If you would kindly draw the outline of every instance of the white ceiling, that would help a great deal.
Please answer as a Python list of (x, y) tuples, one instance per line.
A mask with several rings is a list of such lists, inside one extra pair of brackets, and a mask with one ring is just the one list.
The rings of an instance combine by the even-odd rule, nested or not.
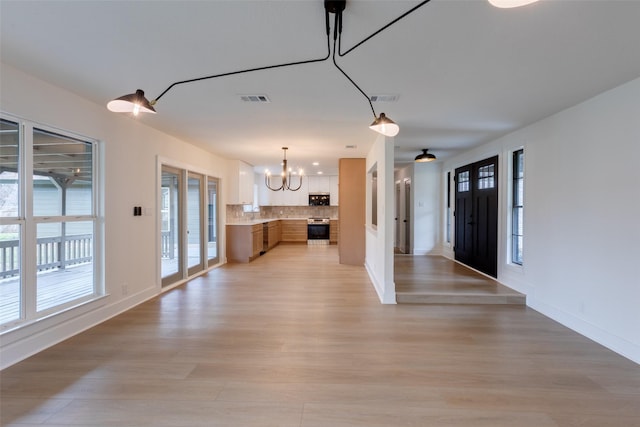
[[(395, 141), (397, 165), (410, 161), (425, 147), (441, 159), (510, 132), (640, 76), (640, 0), (547, 0), (517, 9), (497, 9), (484, 0), (433, 0), (338, 61), (367, 94), (392, 94), (400, 96), (395, 103), (374, 103), (377, 112), (384, 112), (401, 126)], [(156, 97), (173, 82), (202, 76), (321, 57), (327, 53), (323, 0), (143, 1), (0, 1), (0, 60), (102, 105), (114, 98), (142, 88), (150, 100)], [(377, 135), (367, 128), (374, 118), (366, 100), (329, 61), (225, 77), (173, 87), (156, 105), (157, 115), (146, 115), (135, 119), (226, 157), (244, 160), (262, 170), (267, 166), (278, 169), (282, 146), (288, 146), (289, 164), (303, 166), (308, 174), (320, 169), (329, 175), (336, 172), (338, 157), (364, 157)], [(419, 3), (415, 1), (348, 1), (344, 14), (343, 51)], [(272, 102), (254, 105), (240, 100), (240, 94), (266, 94)], [(320, 167), (309, 165), (318, 160)]]

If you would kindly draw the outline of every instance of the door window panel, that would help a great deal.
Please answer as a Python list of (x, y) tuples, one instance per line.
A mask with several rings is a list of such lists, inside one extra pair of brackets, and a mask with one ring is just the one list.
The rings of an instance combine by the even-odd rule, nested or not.
[(210, 177), (207, 182), (207, 258), (210, 264), (217, 262), (218, 256), (218, 239), (217, 235), (218, 223), (218, 181)]
[(161, 249), (162, 253), (161, 264), (161, 277), (164, 279), (173, 275), (181, 273), (180, 252), (179, 211), (180, 203), (180, 172), (163, 167), (162, 174), (161, 208), (162, 214)]
[(201, 226), (201, 217), (202, 177), (190, 174), (188, 178), (187, 201), (187, 209), (188, 213), (187, 220), (188, 258), (188, 267), (190, 268), (202, 265), (201, 236), (202, 231)]

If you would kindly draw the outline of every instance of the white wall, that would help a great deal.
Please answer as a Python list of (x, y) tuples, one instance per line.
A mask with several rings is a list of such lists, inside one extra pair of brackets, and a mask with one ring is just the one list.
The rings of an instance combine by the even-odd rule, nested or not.
[[(109, 112), (104, 105), (94, 104), (71, 93), (43, 82), (4, 64), (0, 64), (0, 90), (2, 94), (0, 108), (3, 112), (100, 140), (103, 154), (105, 195), (103, 205), (105, 238), (105, 280), (107, 297), (87, 308), (75, 310), (34, 323), (17, 331), (3, 334), (0, 350), (1, 366), (5, 367), (134, 306), (160, 292), (159, 265), (156, 249), (157, 229), (157, 159), (162, 158), (207, 174), (221, 178), (221, 188), (225, 188), (226, 160), (172, 137), (145, 126), (143, 117), (139, 121)], [(150, 209), (150, 216), (133, 217), (131, 208), (135, 205)], [(227, 195), (223, 191), (220, 206), (224, 206)], [(224, 243), (224, 227), (220, 227), (220, 240)], [(220, 220), (223, 225), (225, 212), (221, 209)], [(123, 291), (122, 284), (127, 284), (127, 295)], [(223, 243), (219, 253), (225, 254)]]
[(371, 226), (372, 197), (371, 192), (371, 181), (367, 178), (366, 201), (366, 216), (365, 251), (365, 266), (377, 292), (381, 302), (387, 304), (395, 304), (395, 285), (393, 281), (393, 255), (394, 199), (393, 158), (394, 152), (393, 141), (380, 135), (375, 142), (366, 159), (366, 169), (368, 174), (374, 167), (377, 171), (377, 226)]
[[(450, 160), (443, 166), (443, 174), (461, 165), (497, 154), (501, 156), (498, 280), (527, 294), (527, 304), (546, 315), (635, 361), (640, 362), (640, 181), (638, 175), (638, 162), (640, 158), (640, 79), (636, 79), (532, 125)], [(510, 151), (521, 146), (525, 149), (525, 207), (524, 268), (509, 265), (507, 254), (508, 224), (506, 216), (507, 168)], [(443, 251), (451, 257), (451, 249), (443, 244)]]
[(437, 255), (441, 254), (441, 234), (440, 230), (441, 214), (441, 206), (443, 202), (441, 199), (441, 170), (440, 163), (434, 162), (427, 163), (415, 163), (413, 166), (413, 174), (414, 176), (412, 184), (413, 196), (412, 200), (413, 210), (413, 253), (416, 255)]

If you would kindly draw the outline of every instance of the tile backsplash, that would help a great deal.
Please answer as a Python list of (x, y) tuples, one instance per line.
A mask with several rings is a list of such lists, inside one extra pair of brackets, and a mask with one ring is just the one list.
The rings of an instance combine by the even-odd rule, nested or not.
[(267, 219), (276, 218), (307, 218), (311, 217), (334, 218), (338, 218), (338, 206), (260, 206), (259, 211), (253, 212), (244, 212), (244, 205), (226, 205), (226, 213), (227, 221), (247, 219), (258, 219), (263, 218)]

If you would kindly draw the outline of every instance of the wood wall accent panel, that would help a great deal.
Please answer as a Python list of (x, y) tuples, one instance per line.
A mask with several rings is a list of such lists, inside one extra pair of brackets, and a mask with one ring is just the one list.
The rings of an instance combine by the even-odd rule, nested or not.
[(298, 243), (307, 241), (307, 220), (301, 219), (302, 220), (288, 219), (286, 220), (281, 220), (281, 224), (282, 228), (281, 233), (281, 241), (284, 242), (298, 242)]
[(338, 241), (339, 225), (339, 221), (337, 220), (332, 220), (334, 219), (330, 220), (330, 244), (336, 244)]
[(339, 204), (338, 208), (340, 224), (338, 236), (339, 259), (341, 264), (363, 266), (365, 261), (365, 230), (366, 212), (365, 208), (366, 198), (366, 158), (344, 158), (339, 160)]

